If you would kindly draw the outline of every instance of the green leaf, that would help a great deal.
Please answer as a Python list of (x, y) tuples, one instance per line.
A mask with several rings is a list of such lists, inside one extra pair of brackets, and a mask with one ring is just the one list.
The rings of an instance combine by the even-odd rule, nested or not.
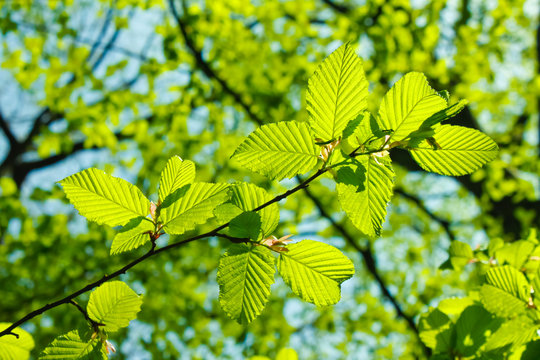
[(307, 124), (294, 121), (288, 121), (264, 125), (262, 126), (249, 135), (247, 139), (238, 147), (232, 157), (241, 165), (252, 171), (259, 173), (272, 179), (280, 180), (286, 177), (291, 178), (296, 175), (305, 173), (313, 169), (317, 163), (318, 159), (319, 151), (312, 138), (310, 130)]
[[(214, 212), (220, 223), (225, 223), (230, 221), (243, 212), (249, 212), (274, 198), (265, 190), (252, 184), (246, 183), (237, 183), (230, 186), (230, 202), (217, 207)], [(279, 209), (276, 202), (256, 212), (260, 217), (260, 234), (256, 240), (260, 240), (264, 237), (269, 236), (279, 223)]]
[(304, 240), (298, 243), (291, 244), (287, 246), (288, 252), (281, 252), (278, 261), (278, 270), (287, 285), (289, 285), (294, 293), (304, 300), (319, 306), (325, 306), (337, 303), (340, 299), (340, 284), (354, 275), (354, 267), (351, 261), (340, 251), (336, 248), (325, 243), (309, 240)]
[(261, 216), (254, 212), (245, 212), (232, 219), (229, 225), (229, 235), (234, 237), (243, 238), (248, 238), (254, 240), (258, 240), (261, 232)]
[(275, 360), (298, 360), (298, 355), (294, 349), (288, 348), (284, 348), (280, 349), (277, 355)]
[(368, 82), (365, 76), (361, 60), (347, 42), (336, 50), (322, 62), (309, 80), (306, 98), (310, 124), (316, 137), (326, 141), (338, 138), (350, 121), (357, 117), (359, 113), (367, 108)]
[(484, 345), (489, 334), (491, 334), (499, 327), (501, 323), (500, 319), (495, 318), (487, 311), (482, 306), (474, 305), (466, 308), (461, 314), (455, 325), (456, 331), (456, 348), (460, 355), (466, 357), (474, 355), (479, 348)]
[(167, 198), (160, 208), (160, 216), (159, 220), (163, 223), (165, 232), (171, 234), (182, 234), (187, 231), (194, 229), (197, 225), (205, 223), (210, 219), (214, 217), (213, 210), (219, 205), (225, 202), (229, 197), (227, 190), (229, 184), (197, 183), (185, 186), (177, 190)]
[(514, 317), (522, 313), (527, 309), (527, 305), (530, 297), (530, 287), (524, 275), (517, 270), (509, 266), (504, 266), (490, 269), (486, 274), (486, 283), (481, 288), (481, 300), (486, 309), (502, 317)]
[(449, 251), (450, 260), (451, 264), (454, 269), (460, 269), (469, 263), (470, 260), (474, 258), (473, 252), (471, 248), (468, 244), (458, 241), (453, 241), (450, 246)]
[(371, 237), (379, 236), (381, 232), (383, 223), (386, 215), (386, 207), (392, 195), (392, 191), (394, 175), (389, 158), (377, 158), (377, 160), (372, 156), (359, 156), (353, 161), (351, 165), (340, 167), (337, 171), (335, 178), (338, 198), (342, 208), (355, 226), (365, 234)]
[(124, 225), (131, 219), (135, 217), (141, 216), (145, 217), (149, 212), (150, 203), (138, 188), (122, 179), (111, 176), (100, 170), (95, 168), (89, 168), (66, 178), (59, 182), (62, 185), (67, 197), (79, 212), (88, 219), (97, 223), (112, 226)]
[(456, 176), (470, 174), (485, 164), (495, 159), (498, 151), (498, 146), (490, 137), (477, 130), (458, 126), (442, 125), (436, 129), (431, 142), (429, 139), (423, 141), (416, 147), (410, 148), (409, 151), (416, 162), (425, 170), (444, 175), (452, 175)]
[(521, 269), (532, 253), (535, 248), (535, 244), (526, 240), (520, 240), (513, 243), (506, 244), (501, 248), (497, 250), (494, 257), (498, 260), (499, 264), (508, 264), (512, 266), (517, 269)]
[(484, 349), (488, 351), (499, 348), (515, 348), (530, 341), (537, 337), (538, 326), (529, 316), (519, 316), (519, 317), (505, 321), (493, 334), (488, 340)]
[[(18, 339), (15, 335), (7, 335), (0, 337), (0, 360), (24, 360), (30, 358), (30, 352), (35, 346), (32, 336), (26, 331), (16, 327), (12, 332), (18, 335)], [(11, 323), (6, 323), (2, 322), (0, 325), (0, 332), (11, 326)]]
[(435, 353), (439, 353), (446, 352), (453, 348), (455, 343), (456, 331), (454, 325), (448, 316), (436, 308), (431, 308), (428, 313), (421, 314), (418, 327), (419, 333), (419, 337), (426, 346), (434, 350)]
[(115, 236), (111, 247), (111, 255), (117, 254), (135, 249), (150, 241), (149, 233), (154, 231), (155, 226), (148, 218), (142, 217), (138, 217), (130, 220)]
[(184, 161), (178, 156), (173, 156), (168, 161), (161, 174), (159, 185), (159, 199), (162, 203), (166, 197), (178, 189), (193, 182), (195, 178), (195, 164), (191, 161), (188, 160)]
[(107, 357), (104, 345), (97, 339), (91, 339), (91, 333), (85, 334), (81, 336), (81, 332), (77, 330), (74, 330), (58, 337), (46, 348), (40, 356), (39, 360), (73, 360), (77, 359), (86, 360), (100, 360), (107, 359)]
[(248, 323), (254, 320), (262, 311), (268, 300), (270, 293), (270, 287), (274, 280), (274, 274), (275, 270), (274, 265), (275, 259), (268, 248), (248, 244), (235, 244), (229, 248), (225, 254), (221, 257), (217, 274), (217, 281), (220, 287), (220, 292), (219, 299), (221, 306), (228, 316), (236, 320), (241, 323)]
[(97, 322), (105, 325), (104, 329), (109, 332), (114, 332), (123, 327), (127, 327), (130, 321), (136, 318), (136, 314), (140, 311), (142, 300), (139, 296), (124, 283), (120, 281), (111, 281), (103, 284), (91, 293), (87, 307), (88, 314), (91, 319)]
[(383, 99), (379, 112), (378, 122), (381, 129), (393, 131), (390, 136), (387, 142), (400, 141), (408, 137), (412, 133), (418, 130), (424, 121), (431, 117), (434, 114), (446, 108), (447, 104), (446, 100), (430, 87), (428, 82), (424, 74), (416, 72), (411, 72), (402, 77), (388, 92)]

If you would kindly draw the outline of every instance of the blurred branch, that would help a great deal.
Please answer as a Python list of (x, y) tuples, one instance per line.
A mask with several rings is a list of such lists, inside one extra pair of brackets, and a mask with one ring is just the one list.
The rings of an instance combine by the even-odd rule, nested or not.
[(350, 10), (348, 7), (342, 4), (339, 4), (335, 2), (332, 0), (323, 0), (324, 3), (333, 9), (343, 14), (349, 14)]
[(449, 221), (438, 216), (428, 209), (425, 205), (421, 199), (411, 194), (406, 192), (400, 188), (394, 188), (394, 193), (395, 193), (411, 201), (418, 207), (430, 218), (434, 221), (440, 224), (444, 230), (451, 241), (455, 241), (455, 235), (451, 230)]
[(13, 147), (18, 147), (19, 143), (11, 131), (11, 130), (8, 124), (0, 111), (0, 128), (4, 133), (9, 143), (10, 147), (10, 152)]
[[(241, 106), (251, 119), (255, 121), (259, 126), (264, 124), (264, 121), (258, 115), (254, 113), (249, 104), (246, 103), (242, 98), (240, 94), (233, 90), (225, 80), (220, 77), (204, 59), (201, 50), (197, 48), (193, 39), (188, 32), (188, 25), (185, 18), (180, 16), (174, 4), (174, 0), (168, 0), (172, 15), (176, 21), (187, 47), (195, 58), (197, 65), (209, 79), (215, 80), (222, 88), (229, 95)], [(184, 3), (184, 15), (188, 14)]]

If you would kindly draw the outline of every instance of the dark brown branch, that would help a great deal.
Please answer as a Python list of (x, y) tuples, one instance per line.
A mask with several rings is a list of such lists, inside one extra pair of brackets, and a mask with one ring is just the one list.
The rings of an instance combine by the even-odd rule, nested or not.
[(4, 118), (1, 112), (0, 113), (0, 128), (4, 133), (8, 141), (10, 146), (10, 151), (12, 147), (17, 147), (19, 143), (11, 131), (11, 130), (7, 122)]
[(438, 216), (428, 209), (425, 205), (421, 199), (411, 194), (406, 192), (402, 189), (396, 187), (393, 192), (411, 201), (415, 204), (430, 218), (434, 221), (440, 224), (444, 230), (451, 241), (455, 241), (455, 236), (450, 227), (450, 223), (449, 221)]
[[(197, 65), (209, 79), (214, 79), (222, 88), (229, 95), (239, 104), (252, 120), (256, 122), (259, 126), (264, 124), (263, 119), (253, 112), (249, 104), (244, 101), (239, 93), (232, 89), (227, 82), (218, 75), (212, 68), (209, 63), (204, 60), (201, 50), (197, 48), (193, 40), (188, 31), (188, 25), (185, 21), (185, 18), (180, 16), (174, 4), (174, 0), (169, 0), (169, 5), (173, 16), (176, 21), (187, 47), (195, 58)], [(186, 12), (185, 8), (183, 12)]]
[(350, 13), (350, 9), (346, 6), (341, 4), (335, 3), (334, 1), (330, 0), (323, 0), (324, 3), (336, 11), (346, 15)]

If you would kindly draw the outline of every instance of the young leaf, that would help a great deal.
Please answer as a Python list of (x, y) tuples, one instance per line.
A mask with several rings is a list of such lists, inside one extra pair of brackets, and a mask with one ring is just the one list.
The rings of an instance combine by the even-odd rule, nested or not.
[(350, 121), (354, 119), (359, 113), (367, 108), (368, 82), (365, 76), (361, 60), (350, 45), (346, 43), (337, 49), (320, 64), (308, 83), (308, 91), (306, 96), (307, 110), (310, 116), (309, 121), (316, 137), (326, 141), (337, 139)]
[(486, 274), (486, 283), (481, 288), (481, 299), (483, 304), (487, 310), (502, 317), (513, 317), (522, 313), (527, 309), (527, 305), (530, 297), (530, 290), (529, 285), (524, 275), (517, 270), (509, 266), (504, 266), (490, 269)]
[(153, 231), (155, 226), (148, 218), (138, 217), (130, 220), (116, 235), (113, 240), (110, 253), (113, 255), (132, 250), (141, 246), (150, 240), (149, 232)]
[[(272, 196), (267, 193), (264, 189), (249, 183), (237, 183), (230, 186), (230, 202), (222, 205), (218, 206), (214, 212), (220, 223), (225, 223), (230, 221), (243, 212), (251, 211), (261, 205), (271, 200)], [(274, 203), (256, 212), (260, 215), (260, 233), (257, 239), (253, 240), (259, 240), (266, 236), (270, 235), (279, 223), (279, 210), (278, 205)]]
[(229, 317), (241, 323), (248, 323), (255, 319), (262, 311), (267, 301), (270, 294), (270, 287), (274, 280), (274, 274), (275, 270), (274, 265), (275, 260), (270, 251), (266, 247), (244, 244), (235, 244), (230, 247), (220, 260), (217, 276), (217, 281), (220, 287), (220, 291), (219, 300), (222, 307)]
[(431, 308), (429, 312), (421, 315), (420, 317), (418, 331), (419, 329), (419, 337), (426, 346), (434, 350), (435, 353), (442, 353), (448, 351), (454, 347), (455, 339), (455, 327), (449, 317), (438, 309), (436, 308)]
[[(0, 337), (0, 359), (13, 360), (24, 360), (30, 358), (30, 352), (35, 346), (32, 336), (27, 331), (17, 328), (11, 332), (18, 335), (18, 339), (15, 335), (7, 335)], [(9, 327), (11, 323), (2, 323), (0, 325), (0, 331), (2, 331)]]
[(294, 121), (287, 121), (264, 125), (254, 131), (248, 137), (236, 150), (232, 157), (241, 165), (252, 171), (259, 173), (273, 179), (281, 180), (286, 177), (291, 178), (296, 175), (305, 173), (313, 169), (317, 163), (319, 151), (313, 141), (311, 133), (307, 124)]
[(161, 206), (160, 213), (160, 221), (164, 224), (163, 230), (169, 234), (181, 234), (187, 231), (194, 229), (196, 225), (205, 223), (214, 216), (213, 212), (216, 206), (225, 202), (229, 197), (227, 190), (229, 184), (194, 183), (193, 184), (184, 186), (168, 196)]
[[(538, 324), (528, 316), (522, 315), (504, 322), (490, 337), (485, 345), (485, 350), (488, 351), (503, 348), (506, 350), (514, 349), (527, 342), (537, 337)], [(537, 359), (538, 355), (534, 358)]]
[(120, 281), (111, 281), (103, 284), (90, 294), (87, 310), (89, 316), (92, 320), (105, 325), (104, 329), (108, 332), (114, 332), (119, 330), (120, 328), (128, 326), (130, 321), (136, 318), (136, 315), (140, 310), (142, 302), (141, 297), (139, 296), (124, 283)]
[(434, 114), (446, 108), (447, 104), (446, 100), (430, 87), (426, 77), (421, 73), (415, 72), (411, 72), (402, 77), (388, 92), (383, 99), (379, 112), (378, 122), (381, 129), (388, 130), (392, 130), (388, 143), (402, 140), (406, 138), (420, 127), (423, 122)]
[(183, 161), (179, 156), (173, 156), (168, 161), (161, 174), (159, 185), (159, 192), (158, 190), (159, 199), (162, 203), (167, 196), (185, 185), (193, 183), (195, 176), (195, 166), (193, 162), (188, 160)]
[(258, 240), (260, 236), (261, 232), (261, 217), (258, 213), (252, 212), (244, 212), (239, 215), (231, 220), (229, 226), (229, 235), (234, 237), (243, 238), (248, 238), (254, 240)]
[(474, 255), (470, 245), (456, 240), (452, 242), (449, 249), (449, 253), (450, 259), (449, 259), (453, 269), (460, 269), (469, 263), (470, 260), (474, 258)]
[(304, 300), (319, 306), (325, 306), (337, 303), (340, 299), (340, 284), (354, 275), (354, 267), (351, 261), (340, 251), (336, 248), (325, 243), (309, 240), (304, 240), (298, 243), (287, 245), (288, 252), (281, 252), (278, 261), (278, 270), (287, 285), (289, 285), (294, 293)]
[[(434, 132), (433, 128), (440, 123), (449, 119), (453, 117), (463, 110), (464, 107), (468, 104), (468, 100), (460, 100), (459, 102), (436, 113), (431, 116), (421, 124), (418, 130), (410, 134), (411, 142), (420, 141), (424, 139), (429, 136), (433, 136)], [(414, 139), (421, 138), (417, 140)]]
[(386, 215), (386, 207), (392, 195), (392, 191), (394, 175), (389, 158), (387, 159), (380, 158), (377, 160), (371, 156), (358, 156), (350, 165), (341, 167), (337, 170), (335, 178), (338, 198), (342, 208), (355, 226), (365, 234), (371, 237), (379, 236), (381, 232), (383, 223)]
[(476, 352), (486, 341), (487, 335), (493, 333), (500, 325), (501, 321), (495, 318), (481, 306), (474, 305), (466, 308), (461, 314), (455, 325), (456, 331), (456, 349), (458, 350), (459, 354), (465, 357), (473, 356)]
[(59, 182), (63, 187), (65, 194), (78, 211), (89, 220), (94, 221), (100, 224), (105, 224), (112, 226), (124, 225), (131, 219), (135, 217), (141, 216), (145, 217), (149, 212), (149, 208), (150, 204), (148, 200), (137, 187), (120, 178), (113, 177), (98, 169), (94, 168), (89, 168), (66, 178)]
[(108, 359), (105, 348), (101, 342), (97, 339), (92, 339), (90, 334), (83, 334), (81, 337), (81, 332), (78, 330), (74, 330), (58, 337), (43, 351), (39, 358), (41, 360), (55, 360), (59, 359), (66, 360), (101, 360)]
[(497, 144), (488, 136), (477, 130), (458, 126), (443, 125), (436, 129), (432, 142), (428, 139), (421, 142), (417, 147), (411, 148), (409, 150), (413, 158), (423, 169), (443, 175), (452, 175), (456, 176), (470, 174), (485, 164), (495, 159), (498, 149)]

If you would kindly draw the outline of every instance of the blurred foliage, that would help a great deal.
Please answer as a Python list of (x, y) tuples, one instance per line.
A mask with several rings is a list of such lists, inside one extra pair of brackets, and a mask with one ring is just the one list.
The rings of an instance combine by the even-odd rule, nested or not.
[[(538, 3), (530, 0), (384, 1), (293, 0), (289, 1), (167, 1), (163, 0), (63, 1), (4, 0), (0, 6), (1, 56), (0, 125), (1, 129), (0, 200), (0, 322), (12, 322), (27, 313), (112, 271), (148, 249), (144, 247), (133, 254), (108, 255), (115, 230), (86, 222), (68, 206), (56, 181), (92, 165), (133, 181), (152, 201), (158, 198), (148, 190), (157, 188), (160, 170), (174, 153), (196, 162), (199, 181), (228, 182), (233, 179), (251, 182), (276, 195), (296, 182), (273, 183), (241, 168), (229, 159), (234, 149), (257, 125), (285, 120), (306, 120), (304, 85), (322, 59), (347, 40), (361, 55), (370, 86), (369, 109), (374, 114), (388, 88), (407, 71), (423, 71), (436, 89), (449, 89), (451, 103), (467, 98), (469, 104), (452, 123), (483, 130), (500, 145), (500, 157), (470, 176), (449, 178), (423, 173), (407, 156), (392, 155), (398, 182), (381, 239), (372, 242), (360, 235), (339, 210), (333, 187), (325, 179), (281, 203), (281, 221), (276, 233), (293, 233), (298, 238), (321, 236), (354, 259), (357, 275), (343, 288), (342, 301), (335, 307), (318, 309), (295, 299), (281, 282), (274, 285), (269, 303), (259, 318), (246, 328), (230, 320), (220, 311), (215, 278), (218, 260), (227, 243), (214, 239), (165, 253), (128, 272), (122, 279), (145, 298), (138, 320), (117, 334), (117, 358), (209, 359), (289, 356), (278, 352), (283, 348), (294, 348), (301, 359), (336, 358), (426, 358), (415, 331), (419, 315), (446, 298), (465, 295), (474, 273), (438, 269), (450, 253), (458, 253), (454, 240), (485, 250), (495, 241), (504, 244), (527, 238), (531, 227), (540, 225), (538, 149), (540, 80), (536, 39)], [(35, 338), (34, 356), (57, 336), (85, 322), (80, 313), (68, 306), (53, 310), (22, 327)], [(523, 352), (524, 357), (539, 348), (536, 342)], [(452, 267), (459, 267), (461, 260), (451, 258)], [(449, 320), (459, 324), (459, 315)]]

